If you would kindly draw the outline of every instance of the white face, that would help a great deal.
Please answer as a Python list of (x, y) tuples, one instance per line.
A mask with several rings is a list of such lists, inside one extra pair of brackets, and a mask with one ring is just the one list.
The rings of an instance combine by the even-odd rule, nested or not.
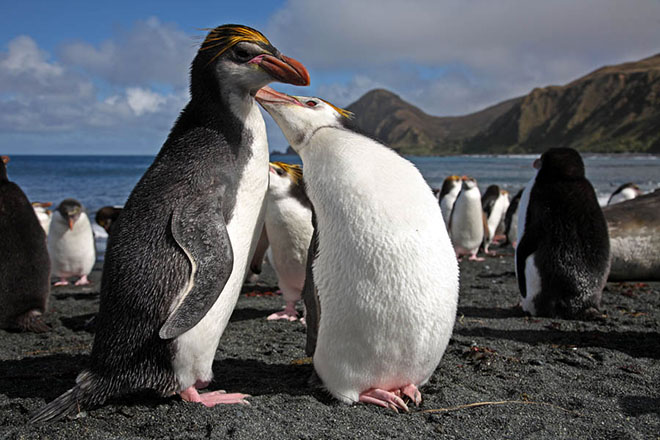
[(305, 144), (308, 140), (320, 127), (342, 127), (341, 121), (342, 117), (334, 107), (319, 98), (300, 96), (292, 96), (289, 101), (271, 99), (267, 97), (261, 98), (259, 92), (256, 97), (259, 102), (274, 119), (293, 148), (297, 150)]
[(269, 176), (269, 180), (268, 195), (276, 198), (285, 197), (289, 194), (291, 186), (294, 184), (290, 175), (280, 167), (270, 163)]
[(477, 185), (476, 179), (472, 178), (468, 178), (465, 180), (463, 180), (463, 187), (466, 189), (471, 189), (476, 187)]
[(239, 42), (227, 51), (217, 63), (215, 67), (217, 77), (222, 79), (228, 83), (236, 90), (253, 94), (260, 88), (274, 80), (274, 78), (256, 62), (250, 62), (257, 57), (265, 52), (259, 45), (249, 42)]

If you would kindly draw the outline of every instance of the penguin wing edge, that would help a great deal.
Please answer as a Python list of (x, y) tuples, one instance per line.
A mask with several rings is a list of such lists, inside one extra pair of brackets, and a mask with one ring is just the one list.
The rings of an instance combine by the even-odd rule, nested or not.
[(206, 314), (218, 298), (231, 274), (233, 265), (233, 251), (218, 197), (199, 197), (186, 203), (182, 203), (175, 207), (171, 220), (171, 231), (175, 240), (185, 253), (191, 264), (190, 278), (185, 288), (179, 295), (178, 302), (159, 331), (159, 336), (163, 339), (170, 339), (178, 336), (195, 326)]
[(313, 273), (313, 263), (318, 254), (318, 228), (315, 214), (312, 208), (312, 221), (314, 229), (307, 256), (306, 273), (304, 284), (301, 294), (305, 307), (306, 335), (306, 345), (305, 350), (307, 356), (313, 356), (315, 351), (321, 314), (319, 298), (318, 297), (318, 290), (314, 282)]

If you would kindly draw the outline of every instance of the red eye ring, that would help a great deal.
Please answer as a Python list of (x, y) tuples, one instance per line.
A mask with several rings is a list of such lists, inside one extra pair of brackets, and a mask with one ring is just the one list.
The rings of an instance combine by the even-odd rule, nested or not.
[(316, 102), (312, 100), (307, 100), (305, 104), (309, 107), (314, 107), (318, 104)]

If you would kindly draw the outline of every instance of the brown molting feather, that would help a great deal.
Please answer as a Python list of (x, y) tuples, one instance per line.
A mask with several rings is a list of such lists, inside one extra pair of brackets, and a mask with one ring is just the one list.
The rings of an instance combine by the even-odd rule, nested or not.
[(222, 25), (210, 30), (201, 46), (200, 51), (220, 47), (220, 50), (213, 57), (209, 63), (214, 60), (236, 44), (242, 41), (261, 43), (271, 45), (268, 39), (258, 31), (249, 27), (241, 25)]
[(302, 181), (303, 174), (302, 169), (299, 165), (292, 164), (288, 164), (281, 162), (270, 162), (270, 165), (278, 167), (285, 171), (290, 177), (294, 184), (299, 185)]

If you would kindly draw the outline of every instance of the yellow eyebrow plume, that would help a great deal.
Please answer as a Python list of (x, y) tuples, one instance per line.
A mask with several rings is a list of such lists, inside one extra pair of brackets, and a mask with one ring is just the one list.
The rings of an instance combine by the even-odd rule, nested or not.
[(241, 25), (225, 25), (210, 29), (204, 29), (210, 31), (201, 46), (200, 50), (206, 50), (220, 47), (218, 52), (213, 57), (210, 62), (214, 60), (226, 51), (241, 41), (256, 42), (264, 43), (270, 45), (269, 40), (257, 30)]
[(291, 178), (296, 185), (300, 183), (302, 179), (303, 175), (302, 168), (298, 165), (292, 164), (288, 164), (281, 162), (270, 162), (271, 165), (278, 167), (284, 170)]
[(330, 106), (342, 116), (348, 119), (352, 119), (354, 115), (353, 113), (347, 110), (338, 107), (328, 101), (321, 98), (318, 99), (320, 99), (324, 102)]

